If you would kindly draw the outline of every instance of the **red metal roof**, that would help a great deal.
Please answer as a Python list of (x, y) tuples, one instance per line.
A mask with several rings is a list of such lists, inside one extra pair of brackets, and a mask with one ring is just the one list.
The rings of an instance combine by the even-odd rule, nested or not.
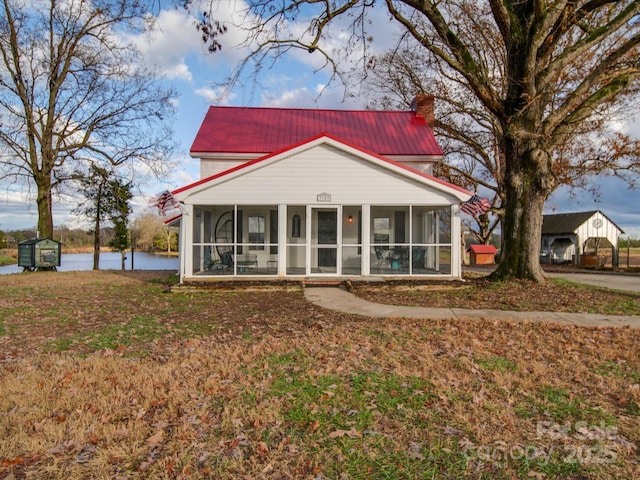
[(493, 245), (475, 244), (470, 246), (467, 250), (477, 254), (496, 254), (497, 252), (496, 248)]
[(207, 113), (192, 145), (191, 152), (194, 156), (208, 152), (225, 153), (266, 154), (280, 150), (314, 136), (325, 133), (335, 136), (379, 154), (389, 156), (410, 156), (417, 155), (440, 156), (444, 154), (437, 143), (431, 129), (423, 118), (410, 111), (378, 111), (291, 109), (244, 107), (223, 107), (211, 106)]

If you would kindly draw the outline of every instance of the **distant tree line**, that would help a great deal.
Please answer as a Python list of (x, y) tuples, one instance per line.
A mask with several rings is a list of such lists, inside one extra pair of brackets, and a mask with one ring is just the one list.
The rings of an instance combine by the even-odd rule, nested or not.
[(640, 238), (625, 238), (627, 239), (620, 238), (619, 243), (619, 247), (622, 248), (636, 248), (640, 247)]
[[(149, 252), (156, 251), (173, 252), (177, 251), (178, 238), (177, 232), (165, 226), (161, 217), (153, 214), (144, 214), (134, 220), (130, 232), (132, 236), (133, 244), (136, 250)], [(92, 248), (94, 243), (94, 231), (89, 229), (73, 228), (63, 225), (54, 228), (53, 239), (62, 243), (64, 248), (73, 250), (77, 249), (88, 250)], [(36, 237), (36, 229), (22, 229), (20, 230), (0, 230), (0, 249), (17, 248), (17, 243)], [(105, 226), (100, 229), (100, 246), (109, 247), (113, 242), (116, 236), (113, 226)]]

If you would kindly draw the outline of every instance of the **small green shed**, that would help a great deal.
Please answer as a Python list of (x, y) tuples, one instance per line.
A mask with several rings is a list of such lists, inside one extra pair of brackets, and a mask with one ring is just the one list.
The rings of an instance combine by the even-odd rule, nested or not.
[(18, 266), (22, 266), (24, 270), (49, 269), (54, 269), (61, 264), (61, 243), (49, 238), (35, 238), (23, 241), (18, 244)]

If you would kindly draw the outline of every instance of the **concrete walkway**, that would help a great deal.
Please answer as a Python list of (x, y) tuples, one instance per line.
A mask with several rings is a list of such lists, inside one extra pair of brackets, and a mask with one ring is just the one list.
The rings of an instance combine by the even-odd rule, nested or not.
[(306, 299), (312, 303), (324, 308), (345, 313), (374, 317), (436, 319), (461, 319), (466, 318), (507, 319), (543, 321), (593, 327), (594, 326), (629, 326), (633, 328), (640, 328), (640, 316), (629, 316), (549, 312), (520, 312), (493, 310), (477, 310), (454, 308), (435, 308), (385, 305), (367, 301), (350, 293), (343, 288), (331, 287), (306, 287), (304, 291)]
[(612, 289), (628, 291), (637, 293), (640, 292), (640, 275), (632, 275), (608, 273), (574, 272), (547, 272), (546, 275), (551, 278), (563, 278), (574, 282), (579, 283)]

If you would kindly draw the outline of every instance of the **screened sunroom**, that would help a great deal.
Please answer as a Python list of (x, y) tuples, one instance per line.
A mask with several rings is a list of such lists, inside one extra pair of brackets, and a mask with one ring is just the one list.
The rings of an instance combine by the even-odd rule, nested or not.
[(305, 276), (418, 275), (452, 275), (452, 207), (422, 206), (317, 205), (223, 205), (219, 206), (194, 206), (193, 213), (192, 263), (188, 276)]

